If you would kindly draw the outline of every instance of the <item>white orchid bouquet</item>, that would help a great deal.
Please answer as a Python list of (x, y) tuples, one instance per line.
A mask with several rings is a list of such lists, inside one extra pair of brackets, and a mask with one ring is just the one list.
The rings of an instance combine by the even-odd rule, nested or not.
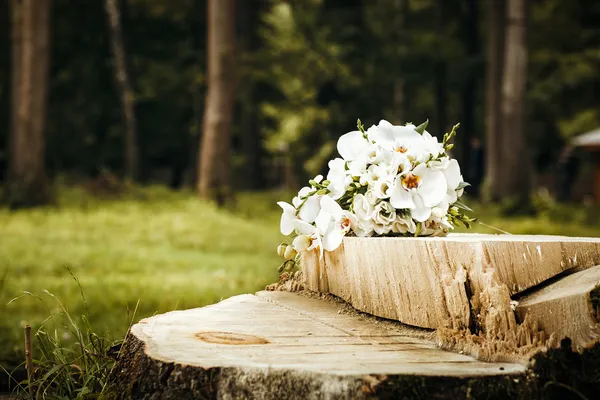
[(337, 143), (337, 149), (341, 157), (329, 161), (329, 171), (325, 180), (321, 174), (309, 181), (309, 186), (303, 187), (291, 203), (277, 202), (283, 210), (280, 226), (282, 234), (291, 237), (291, 244), (281, 243), (277, 252), (287, 260), (281, 265), (280, 271), (294, 267), (300, 253), (317, 249), (322, 257), (324, 251), (333, 251), (339, 247), (344, 236), (352, 235), (360, 237), (379, 236), (444, 236), (460, 222), (467, 227), (476, 220), (463, 213), (471, 210), (458, 200), (469, 183), (464, 182), (458, 162), (447, 155), (453, 146), (450, 141), (456, 134), (458, 123), (450, 132), (445, 134), (441, 143), (426, 131), (428, 121), (418, 126), (411, 124), (395, 126), (384, 120), (366, 130), (358, 119), (358, 130), (350, 132), (340, 137)]

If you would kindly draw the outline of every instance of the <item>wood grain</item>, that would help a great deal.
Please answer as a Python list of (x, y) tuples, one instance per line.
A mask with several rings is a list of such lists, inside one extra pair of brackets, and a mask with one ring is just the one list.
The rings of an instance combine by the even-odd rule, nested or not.
[(595, 267), (569, 275), (520, 299), (516, 311), (521, 320), (528, 319), (530, 323), (538, 324), (539, 328), (556, 335), (557, 339), (570, 338), (574, 347), (579, 350), (592, 345), (600, 340), (600, 326), (597, 318), (598, 310), (593, 308), (590, 293), (600, 286), (600, 265)]
[(378, 316), (425, 328), (466, 329), (475, 325), (496, 333), (515, 328), (516, 322), (510, 303), (511, 297), (566, 271), (577, 268), (584, 269), (600, 264), (600, 238), (573, 238), (556, 236), (520, 235), (472, 235), (450, 235), (444, 238), (365, 238), (347, 237), (335, 252), (327, 252), (321, 260), (315, 251), (303, 257), (302, 266), (306, 289), (331, 293), (347, 301), (359, 310)]

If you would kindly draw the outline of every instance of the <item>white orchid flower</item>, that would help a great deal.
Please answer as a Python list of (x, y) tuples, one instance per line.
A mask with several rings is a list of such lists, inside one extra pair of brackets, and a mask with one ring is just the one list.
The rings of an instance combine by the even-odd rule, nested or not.
[(313, 190), (311, 187), (305, 186), (298, 192), (297, 196), (295, 196), (292, 200), (292, 205), (297, 209), (302, 204), (303, 200), (303, 198), (307, 197)]
[(295, 228), (294, 221), (298, 219), (296, 215), (296, 208), (293, 206), (285, 202), (278, 202), (277, 204), (281, 207), (283, 211), (280, 222), (280, 230), (283, 235), (289, 235), (293, 232)]
[(324, 196), (312, 195), (307, 198), (304, 203), (299, 209), (298, 213), (298, 217), (302, 220), (308, 223), (313, 223), (318, 215), (320, 208), (320, 198)]
[(346, 169), (346, 161), (340, 158), (336, 158), (336, 159), (329, 161), (328, 165), (330, 169), (326, 179), (330, 181), (328, 188), (333, 199), (338, 199), (343, 196), (346, 192), (349, 186), (352, 181), (352, 177), (348, 173)]
[(343, 238), (357, 222), (356, 216), (349, 212), (342, 209), (337, 202), (328, 196), (323, 196), (321, 200), (321, 211), (315, 222), (317, 230), (323, 233), (323, 246), (324, 250), (331, 251), (335, 250), (341, 243)]
[(363, 133), (359, 131), (352, 131), (341, 136), (338, 140), (337, 145), (337, 149), (342, 158), (346, 161), (350, 161), (354, 160), (364, 153), (365, 147), (369, 146), (370, 143)]
[(436, 157), (444, 152), (444, 148), (442, 143), (439, 143), (437, 137), (433, 136), (425, 130), (421, 136), (422, 142), (422, 147), (425, 152), (428, 158), (430, 154)]
[(421, 222), (426, 221), (431, 214), (431, 208), (442, 201), (447, 192), (447, 184), (446, 179), (442, 171), (430, 169), (424, 164), (419, 164), (413, 171), (398, 175), (394, 184), (394, 188), (390, 197), (390, 202), (393, 207), (397, 209), (411, 209), (412, 216), (416, 221)]
[(394, 126), (385, 120), (379, 122), (378, 129), (374, 135), (374, 139), (377, 144), (389, 150), (399, 153), (404, 154), (409, 157), (414, 159), (421, 158), (424, 151), (423, 137), (414, 129), (414, 126)]
[[(446, 167), (443, 171), (447, 184), (447, 190), (445, 199), (447, 203), (451, 204), (457, 201), (459, 193), (457, 193), (457, 189), (461, 182), (463, 182), (463, 178), (460, 171), (460, 167), (457, 161), (453, 159), (449, 161)], [(460, 195), (462, 195), (461, 191)]]
[(301, 237), (295, 245), (299, 247), (294, 247), (298, 252), (305, 251), (309, 251), (315, 249), (319, 251), (321, 258), (323, 254), (322, 237), (322, 232), (314, 225), (298, 219), (294, 221), (294, 225), (296, 230), (299, 234), (296, 239), (299, 237)]

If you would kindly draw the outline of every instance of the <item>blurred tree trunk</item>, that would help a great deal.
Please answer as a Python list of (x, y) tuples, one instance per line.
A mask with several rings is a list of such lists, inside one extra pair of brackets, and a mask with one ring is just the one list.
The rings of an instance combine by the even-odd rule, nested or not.
[(50, 202), (51, 196), (47, 180), (45, 165), (45, 131), (47, 107), (50, 26), (50, 0), (11, 0), (12, 20), (12, 90), (11, 99), (12, 103), (10, 137), (10, 160), (6, 199), (11, 207), (25, 207), (41, 205)]
[(446, 62), (444, 58), (444, 53), (442, 47), (442, 42), (444, 39), (444, 29), (445, 25), (444, 14), (444, 0), (437, 0), (436, 7), (436, 20), (435, 24), (436, 33), (438, 38), (436, 60), (434, 66), (435, 101), (436, 123), (439, 128), (440, 133), (445, 132), (448, 127), (447, 124), (447, 116), (446, 109), (447, 103), (446, 80)]
[(506, 4), (506, 0), (487, 0), (487, 25), (488, 29), (487, 36), (488, 41), (487, 45), (488, 53), (487, 57), (486, 106), (486, 167), (485, 176), (486, 196), (492, 201), (499, 201), (503, 185), (502, 152), (502, 137), (501, 118), (502, 108), (501, 104), (502, 96), (502, 82), (504, 59), (504, 31)]
[(198, 193), (203, 198), (216, 200), (218, 204), (223, 205), (231, 195), (230, 190), (230, 144), (235, 84), (235, 0), (208, 0), (207, 7), (208, 16), (207, 89), (203, 126), (203, 133), (200, 152)]
[(397, 41), (394, 45), (398, 47), (396, 59), (396, 72), (393, 91), (393, 122), (396, 124), (404, 124), (407, 122), (405, 113), (406, 109), (405, 103), (406, 93), (404, 71), (403, 64), (405, 60), (407, 51), (406, 40), (407, 36), (405, 32), (405, 23), (407, 15), (409, 11), (409, 4), (408, 0), (395, 0), (394, 4), (395, 20), (394, 28), (397, 35)]
[(529, 154), (527, 147), (526, 133), (525, 129), (527, 65), (526, 20), (526, 0), (508, 0), (506, 24), (506, 33), (502, 99), (502, 168), (504, 175), (503, 183), (500, 194), (504, 197), (512, 197), (521, 201), (528, 199), (531, 181), (531, 174)]
[[(476, 0), (466, 0), (466, 14), (463, 22), (465, 35), (464, 40), (466, 47), (466, 76), (461, 93), (461, 103), (462, 115), (460, 121), (461, 125), (462, 157), (464, 167), (473, 170), (473, 166), (469, 165), (472, 161), (471, 155), (472, 149), (472, 140), (475, 136), (475, 130), (476, 100), (478, 89), (479, 78), (478, 67), (478, 58), (480, 53), (479, 34), (478, 30), (479, 22), (479, 14)], [(478, 183), (473, 182), (474, 176), (468, 176), (469, 182), (478, 187)], [(495, 0), (500, 2), (503, 0)]]
[[(259, 189), (262, 181), (261, 158), (261, 141), (257, 118), (258, 110), (258, 104), (256, 97), (255, 83), (250, 75), (250, 70), (252, 66), (247, 63), (239, 68), (244, 68), (245, 80), (246, 84), (239, 89), (240, 127), (240, 143), (244, 161), (243, 165), (244, 175), (242, 182), (236, 182), (246, 189)], [(259, 48), (259, 42), (257, 34), (260, 21), (261, 1), (244, 0), (238, 3), (238, 14), (239, 18), (238, 25), (240, 27), (238, 53), (247, 61), (249, 56)]]
[(125, 173), (128, 178), (134, 181), (138, 179), (139, 169), (139, 150), (137, 140), (137, 129), (134, 108), (134, 97), (127, 71), (125, 51), (122, 33), (120, 11), (119, 12), (118, 0), (105, 0), (105, 8), (108, 19), (110, 35), (110, 39), (114, 60), (115, 76), (122, 103), (123, 115), (126, 124), (125, 141)]

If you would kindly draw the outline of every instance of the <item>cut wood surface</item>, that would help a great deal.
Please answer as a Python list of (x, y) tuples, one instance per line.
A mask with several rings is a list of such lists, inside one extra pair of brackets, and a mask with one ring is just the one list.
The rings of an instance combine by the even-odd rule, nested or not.
[(574, 346), (580, 349), (598, 342), (600, 338), (600, 328), (597, 305), (593, 305), (591, 295), (594, 290), (600, 288), (600, 265), (589, 269), (571, 274), (534, 292), (519, 299), (519, 303), (516, 310), (521, 320), (528, 319), (530, 323), (537, 324), (541, 330), (554, 333), (558, 339), (570, 338)]
[(600, 239), (529, 235), (490, 235), (471, 234), (429, 238), (365, 238), (347, 237), (335, 252), (326, 252), (321, 260), (315, 251), (303, 257), (302, 268), (307, 289), (337, 295), (361, 311), (420, 327), (466, 329), (474, 324), (490, 331), (498, 332), (513, 329), (516, 323), (510, 304), (512, 296), (537, 285), (567, 270), (588, 268), (600, 264)]
[(172, 312), (145, 319), (132, 327), (117, 368), (116, 385), (122, 398), (141, 398), (151, 392), (155, 398), (193, 398), (200, 395), (215, 398), (366, 398), (387, 386), (379, 384), (400, 377), (415, 377), (421, 380), (443, 378), (446, 384), (453, 382), (460, 386), (473, 377), (502, 378), (523, 374), (526, 369), (521, 364), (481, 362), (465, 355), (444, 351), (436, 347), (430, 332), (353, 313), (345, 313), (342, 304), (285, 292), (260, 292), (255, 295), (237, 296), (208, 307)]

